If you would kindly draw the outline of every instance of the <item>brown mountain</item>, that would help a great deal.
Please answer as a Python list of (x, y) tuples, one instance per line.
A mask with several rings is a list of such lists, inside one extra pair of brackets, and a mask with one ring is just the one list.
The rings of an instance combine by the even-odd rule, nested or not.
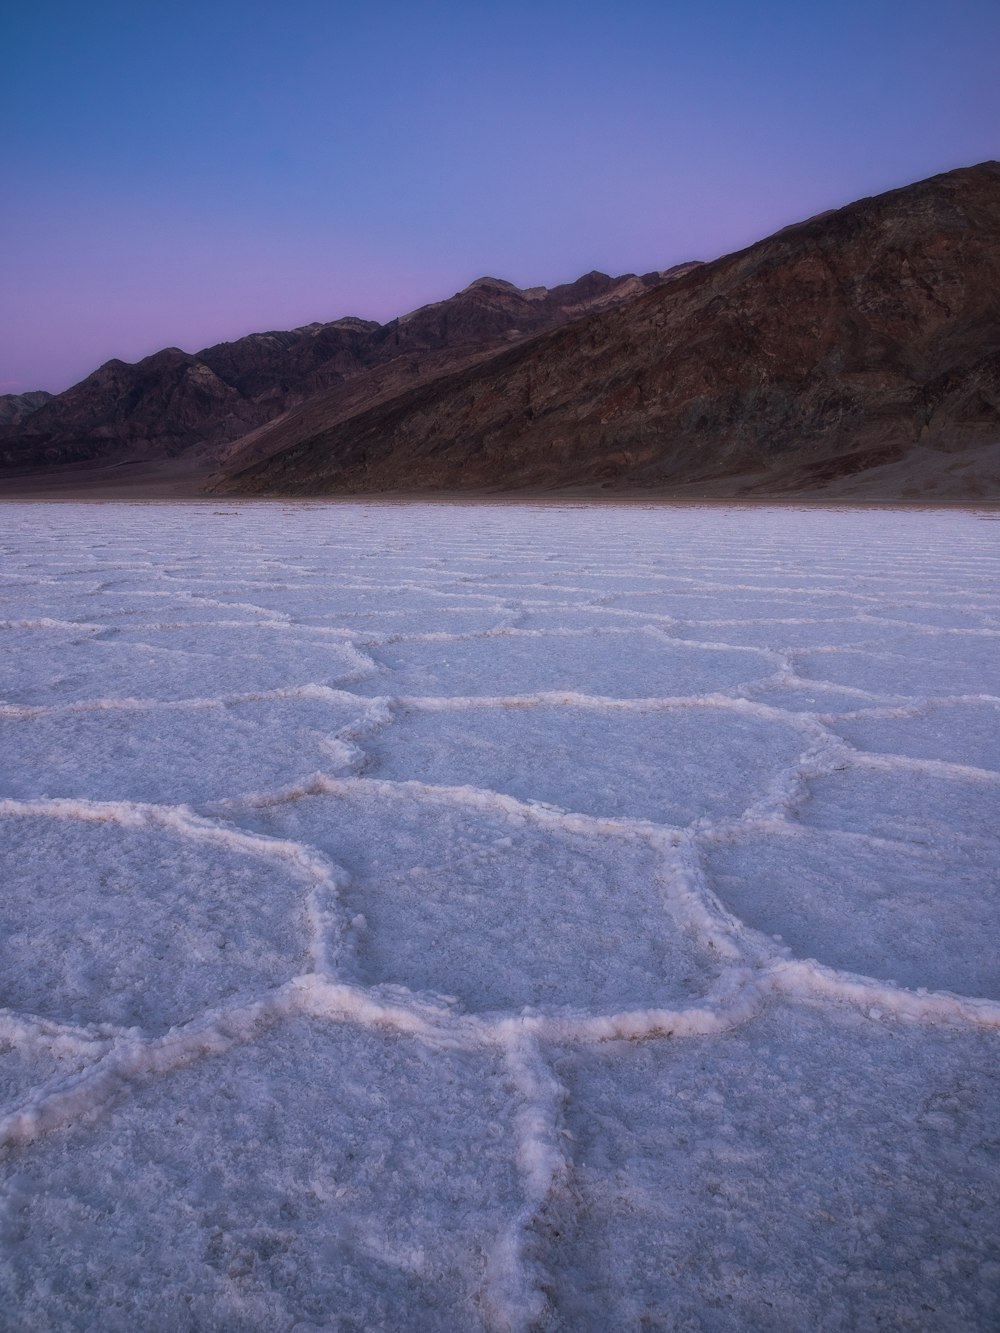
[(570, 285), (523, 291), (499, 279), (483, 278), (447, 300), (429, 305), (384, 325), (349, 317), (285, 332), (258, 333), (191, 354), (169, 347), (133, 364), (110, 360), (79, 384), (50, 399), (29, 416), (0, 427), (0, 466), (17, 469), (94, 460), (154, 459), (190, 453), (208, 454), (321, 392), (345, 387), (359, 376), (406, 358), (386, 382), (411, 385), (426, 361), (438, 372), (595, 310), (609, 308), (662, 282), (661, 273), (614, 278), (593, 272)]
[(500, 279), (482, 278), (449, 300), (427, 306), (386, 326), (392, 357), (354, 375), (218, 452), (218, 461), (225, 472), (239, 470), (273, 453), (288, 440), (296, 441), (316, 434), (409, 390), (478, 363), (532, 334), (621, 304), (698, 266), (693, 261), (660, 273), (612, 278), (594, 272), (566, 286), (522, 290)]
[(320, 397), (234, 450), (219, 488), (244, 493), (306, 494), (534, 487), (656, 488), (683, 494), (857, 493), (1000, 496), (1000, 164), (990, 162), (949, 173), (810, 219), (731, 256), (689, 270), (613, 308), (593, 313), (400, 391), (400, 381), (371, 381), (371, 398)]

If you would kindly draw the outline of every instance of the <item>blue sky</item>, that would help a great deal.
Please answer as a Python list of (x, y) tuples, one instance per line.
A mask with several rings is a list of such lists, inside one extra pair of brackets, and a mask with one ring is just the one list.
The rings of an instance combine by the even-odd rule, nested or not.
[(644, 271), (732, 250), (798, 218), (956, 166), (1000, 156), (1000, 0), (737, 3), (733, 0), (504, 3), (210, 0), (167, 4), (39, 1), (7, 7), (0, 130), (6, 189), (0, 217), (0, 391), (64, 388), (113, 355), (130, 361), (168, 344), (194, 349), (220, 339), (354, 313), (380, 320), (444, 296), (486, 272), (526, 285), (567, 281), (588, 270)]

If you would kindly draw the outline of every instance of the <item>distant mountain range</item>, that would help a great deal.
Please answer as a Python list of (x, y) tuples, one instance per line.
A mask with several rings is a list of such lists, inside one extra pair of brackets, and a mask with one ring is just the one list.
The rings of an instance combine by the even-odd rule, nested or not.
[(353, 494), (379, 492), (543, 490), (606, 494), (898, 496), (904, 498), (1000, 498), (1000, 164), (991, 162), (946, 173), (789, 227), (735, 255), (640, 277), (591, 274), (568, 286), (525, 290), (485, 277), (449, 299), (382, 326), (350, 318), (283, 333), (258, 334), (191, 355), (170, 348), (134, 365), (110, 361), (82, 383), (12, 420), (1, 398), (0, 457), (10, 474), (70, 462), (189, 456), (214, 469), (212, 491), (249, 494)]
[(0, 400), (0, 413), (30, 398), (45, 398), (28, 417), (21, 411), (11, 428), (0, 427), (0, 464), (33, 466), (94, 460), (167, 457), (194, 451), (208, 454), (324, 391), (338, 392), (360, 379), (357, 402), (373, 401), (388, 384), (409, 387), (423, 378), (427, 369), (453, 369), (486, 352), (632, 298), (666, 279), (660, 273), (614, 278), (594, 272), (567, 286), (522, 290), (498, 279), (482, 278), (449, 299), (421, 308), (386, 325), (349, 317), (288, 331), (257, 333), (192, 354), (170, 347), (132, 364), (112, 359), (76, 386), (56, 396), (24, 395)]
[(0, 425), (18, 425), (52, 399), (53, 395), (45, 391), (31, 391), (27, 393), (0, 395)]

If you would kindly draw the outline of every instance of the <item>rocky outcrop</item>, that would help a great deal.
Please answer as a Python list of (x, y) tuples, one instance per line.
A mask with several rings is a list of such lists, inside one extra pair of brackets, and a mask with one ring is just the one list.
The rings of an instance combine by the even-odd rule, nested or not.
[(600, 308), (609, 308), (664, 281), (660, 273), (614, 278), (594, 272), (568, 286), (522, 290), (498, 279), (483, 278), (451, 297), (384, 325), (349, 317), (287, 331), (254, 334), (191, 354), (170, 347), (132, 365), (113, 359), (68, 391), (51, 398), (28, 417), (0, 426), (0, 465), (26, 468), (91, 460), (172, 457), (182, 452), (210, 453), (318, 394), (349, 385), (355, 378), (405, 358), (384, 381), (399, 387), (469, 363), (477, 357)]
[(235, 436), (251, 428), (255, 421), (242, 411), (244, 401), (235, 389), (223, 381), (200, 359), (171, 347), (131, 365), (118, 360), (108, 361), (81, 383), (50, 400), (20, 428), (0, 430), (0, 460), (7, 464), (35, 465), (70, 462), (114, 456), (126, 449), (137, 456), (169, 456), (227, 430)]
[(16, 394), (0, 395), (0, 425), (17, 425), (47, 403), (54, 395), (40, 390)]
[[(1000, 442), (1000, 163), (983, 163), (857, 203), (789, 228), (737, 254), (686, 271), (612, 308), (593, 312), (461, 368), (366, 401), (318, 403), (278, 424), (270, 440), (256, 439), (257, 459), (233, 457), (224, 488), (249, 493), (333, 493), (533, 487), (648, 488), (715, 494), (808, 493), (866, 473), (898, 471), (915, 449), (925, 463)], [(502, 304), (505, 293), (491, 288), (490, 299)]]

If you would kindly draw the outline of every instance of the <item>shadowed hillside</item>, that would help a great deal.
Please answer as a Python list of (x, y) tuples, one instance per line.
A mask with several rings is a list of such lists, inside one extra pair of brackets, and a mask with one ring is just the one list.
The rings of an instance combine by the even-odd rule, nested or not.
[(652, 488), (723, 495), (828, 492), (888, 494), (1000, 495), (1000, 163), (986, 163), (938, 176), (793, 226), (737, 254), (695, 268), (615, 309), (592, 314), (453, 373), (345, 414), (335, 402), (325, 423), (322, 403), (259, 434), (253, 445), (259, 462), (233, 468), (221, 487), (239, 492), (304, 494), (529, 487)]
[[(472, 359), (559, 324), (635, 297), (669, 277), (659, 273), (613, 277), (594, 272), (569, 285), (523, 290), (497, 279), (481, 278), (450, 298), (421, 308), (385, 325), (350, 317), (288, 331), (253, 334), (191, 354), (176, 348), (166, 348), (134, 364), (110, 360), (80, 383), (26, 412), (31, 394), (0, 401), (0, 467), (21, 469), (82, 462), (156, 460), (191, 454), (213, 457), (217, 448), (235, 440), (316, 394), (347, 387), (357, 378), (375, 370), (375, 384), (387, 383), (399, 390), (432, 373), (467, 365)], [(370, 403), (374, 395), (363, 388), (351, 401)]]

